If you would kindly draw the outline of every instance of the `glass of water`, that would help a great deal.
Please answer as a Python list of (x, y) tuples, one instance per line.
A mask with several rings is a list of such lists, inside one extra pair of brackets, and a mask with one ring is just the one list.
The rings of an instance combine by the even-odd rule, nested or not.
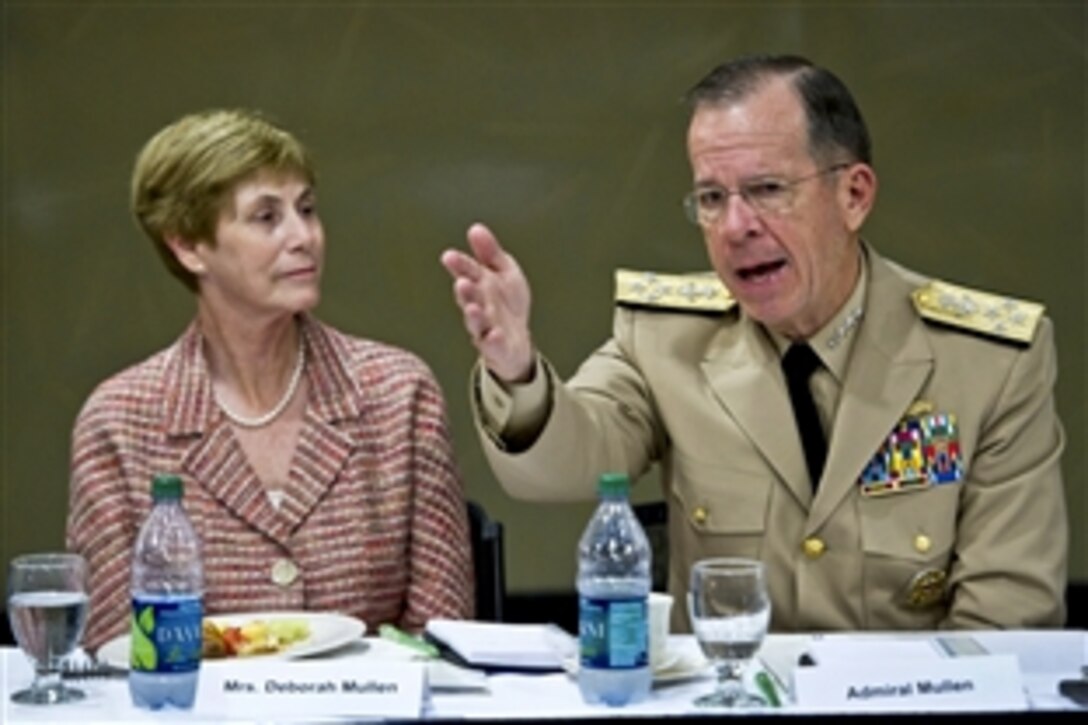
[(32, 662), (35, 670), (34, 680), (30, 687), (12, 694), (12, 701), (23, 704), (51, 704), (83, 699), (83, 692), (64, 685), (60, 676), (61, 660), (76, 648), (83, 632), (88, 606), (86, 587), (87, 569), (85, 560), (79, 555), (67, 553), (46, 553), (20, 556), (10, 561), (8, 581), (8, 613), (12, 631), (19, 646)]
[(743, 682), (743, 675), (763, 640), (768, 627), (771, 610), (762, 563), (755, 560), (736, 558), (716, 558), (697, 561), (692, 568), (689, 593), (690, 614), (695, 636), (704, 654), (715, 666), (718, 678), (716, 690), (695, 700), (696, 706), (732, 708), (758, 706), (766, 703), (747, 691)]

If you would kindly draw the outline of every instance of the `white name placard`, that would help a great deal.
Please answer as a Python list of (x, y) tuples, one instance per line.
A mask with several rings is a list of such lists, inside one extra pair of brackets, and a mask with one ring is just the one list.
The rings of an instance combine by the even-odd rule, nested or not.
[(423, 703), (424, 664), (420, 662), (397, 661), (367, 662), (336, 660), (278, 660), (270, 662), (239, 662), (236, 667), (226, 663), (202, 667), (194, 710), (199, 715), (225, 719), (255, 719), (292, 717), (347, 716), (370, 719), (389, 718), (407, 719), (420, 717)]
[(1026, 710), (1027, 702), (1017, 659), (1011, 655), (987, 655), (946, 659), (925, 659), (921, 658), (891, 659), (879, 662), (869, 659), (850, 663), (841, 661), (796, 668), (793, 673), (793, 692), (797, 704), (804, 708), (841, 711), (951, 711), (957, 710), (1004, 711)]

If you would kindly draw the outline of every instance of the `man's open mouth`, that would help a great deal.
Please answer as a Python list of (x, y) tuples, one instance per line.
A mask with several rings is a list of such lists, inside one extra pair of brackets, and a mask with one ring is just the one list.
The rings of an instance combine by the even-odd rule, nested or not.
[(786, 260), (777, 260), (738, 269), (737, 273), (742, 281), (757, 281), (771, 275), (786, 266)]

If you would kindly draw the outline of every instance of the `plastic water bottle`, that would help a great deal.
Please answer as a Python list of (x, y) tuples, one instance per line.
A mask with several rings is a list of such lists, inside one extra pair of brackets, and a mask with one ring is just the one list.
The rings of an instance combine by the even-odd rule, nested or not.
[(578, 551), (579, 634), (580, 660), (578, 684), (585, 702), (620, 706), (646, 698), (652, 683), (652, 675), (648, 659), (648, 596), (651, 589), (651, 553), (647, 538), (629, 503), (629, 480), (626, 474), (606, 473), (599, 480), (598, 488), (600, 501), (580, 540)]
[(131, 587), (132, 615), (129, 688), (133, 703), (139, 707), (157, 710), (167, 705), (179, 708), (191, 708), (195, 698), (201, 660), (203, 603), (203, 573), (199, 539), (181, 505), (183, 486), (180, 478), (172, 475), (157, 475), (152, 482), (153, 506), (138, 535), (133, 554)]

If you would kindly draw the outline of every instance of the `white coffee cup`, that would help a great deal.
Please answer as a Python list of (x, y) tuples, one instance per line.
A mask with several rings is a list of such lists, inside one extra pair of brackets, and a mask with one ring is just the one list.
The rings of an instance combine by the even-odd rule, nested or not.
[(652, 670), (658, 670), (665, 663), (669, 637), (671, 609), (673, 604), (673, 597), (669, 594), (662, 592), (650, 592), (648, 606), (648, 644), (650, 665)]

